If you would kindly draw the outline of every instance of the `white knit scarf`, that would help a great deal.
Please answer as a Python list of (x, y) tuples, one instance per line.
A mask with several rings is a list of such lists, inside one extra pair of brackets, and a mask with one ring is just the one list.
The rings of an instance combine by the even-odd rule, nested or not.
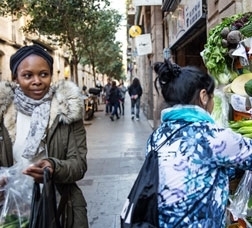
[(31, 98), (26, 96), (23, 92), (20, 87), (15, 87), (14, 103), (18, 111), (26, 115), (31, 116), (30, 130), (27, 137), (25, 141), (25, 148), (22, 156), (30, 160), (35, 157), (45, 149), (40, 148), (41, 140), (44, 138), (49, 119), (50, 110), (51, 102), (54, 91), (53, 87), (50, 88), (48, 92), (43, 98), (39, 100), (35, 100)]

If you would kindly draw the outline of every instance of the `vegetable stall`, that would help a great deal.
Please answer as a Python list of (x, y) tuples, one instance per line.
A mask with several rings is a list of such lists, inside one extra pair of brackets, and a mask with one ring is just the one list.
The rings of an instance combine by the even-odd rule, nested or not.
[[(217, 123), (225, 127), (229, 127), (234, 131), (238, 132), (247, 137), (252, 138), (252, 12), (246, 12), (248, 13), (238, 14), (225, 18), (213, 28), (209, 32), (208, 38), (201, 55), (206, 66), (209, 72), (214, 78), (216, 83), (216, 87), (214, 99), (215, 105), (212, 115)], [(237, 208), (243, 211), (242, 215), (229, 211), (228, 222), (227, 227), (238, 227), (245, 228), (252, 227), (252, 205), (252, 185), (252, 178), (244, 179), (249, 175), (245, 172), (240, 170), (233, 170), (233, 174), (230, 178), (230, 203), (232, 207), (236, 203)], [(238, 206), (241, 206), (241, 201), (245, 202), (243, 210)], [(249, 184), (246, 182), (246, 187), (244, 183), (249, 180)], [(244, 190), (241, 195), (241, 188)], [(240, 198), (242, 194), (242, 201)]]
[(217, 88), (215, 92), (215, 107), (213, 111), (213, 116), (217, 122), (225, 126), (230, 126), (230, 121), (242, 121), (245, 119), (251, 119), (251, 115), (252, 75), (252, 12), (241, 14), (237, 14), (223, 19), (222, 22), (217, 25), (209, 31), (207, 42), (201, 54), (206, 67), (215, 80)]

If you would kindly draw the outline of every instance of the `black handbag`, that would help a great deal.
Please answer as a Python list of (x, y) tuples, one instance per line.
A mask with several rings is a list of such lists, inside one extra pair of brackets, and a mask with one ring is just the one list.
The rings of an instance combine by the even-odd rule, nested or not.
[(35, 182), (34, 181), (33, 189), (31, 207), (30, 219), (29, 224), (29, 228), (61, 228), (60, 221), (58, 217), (57, 210), (56, 194), (55, 189), (54, 183), (50, 177), (50, 172), (48, 168), (45, 168), (44, 171), (43, 185), (42, 192), (39, 183)]
[[(138, 175), (136, 179), (125, 203), (122, 212), (120, 216), (121, 228), (159, 228), (158, 213), (158, 191), (159, 179), (158, 158), (157, 151), (177, 132), (181, 129), (181, 128), (174, 132), (168, 137), (156, 148), (151, 150), (147, 155)], [(182, 128), (186, 126), (191, 123), (186, 123)], [(151, 136), (152, 141), (153, 136)]]

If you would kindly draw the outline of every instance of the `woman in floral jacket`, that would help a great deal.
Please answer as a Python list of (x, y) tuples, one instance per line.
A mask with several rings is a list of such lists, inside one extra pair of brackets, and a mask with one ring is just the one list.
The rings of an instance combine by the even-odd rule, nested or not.
[(167, 105), (166, 109), (162, 110), (161, 115), (161, 124), (154, 132), (153, 136), (148, 140), (147, 147), (147, 152), (161, 144), (171, 133), (175, 133), (169, 141), (162, 147), (158, 150), (159, 164), (159, 195), (158, 202), (159, 222), (160, 228), (218, 228), (225, 227), (226, 211), (229, 192), (229, 181), (228, 172), (230, 167), (239, 168), (245, 170), (252, 170), (252, 140), (234, 132), (230, 129), (225, 129), (217, 126), (209, 114), (213, 111), (214, 81), (211, 76), (194, 67), (181, 67), (166, 60), (163, 62), (159, 62), (154, 65), (154, 69), (157, 74), (155, 85), (157, 90), (157, 82), (160, 84), (161, 92)]

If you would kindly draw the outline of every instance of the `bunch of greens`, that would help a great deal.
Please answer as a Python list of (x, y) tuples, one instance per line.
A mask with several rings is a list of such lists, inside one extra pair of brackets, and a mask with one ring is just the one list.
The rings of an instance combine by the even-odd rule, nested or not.
[(230, 27), (230, 28), (235, 24), (233, 23), (243, 17), (243, 14), (237, 14), (230, 17), (224, 18), (221, 23), (220, 23), (210, 30), (207, 42), (204, 47), (203, 56), (204, 61), (206, 66), (209, 71), (221, 85), (221, 80), (222, 80), (220, 75), (222, 75), (228, 71), (232, 71), (231, 67), (232, 63), (231, 64), (231, 59), (228, 55), (228, 49), (222, 45), (222, 39), (221, 32), (222, 32), (224, 28)]
[(13, 215), (7, 215), (5, 218), (5, 219), (4, 223), (0, 225), (0, 228), (18, 228), (16, 227), (24, 228), (28, 228), (29, 226), (29, 222), (28, 218), (21, 217), (23, 218), (20, 219), (17, 215), (11, 214)]

